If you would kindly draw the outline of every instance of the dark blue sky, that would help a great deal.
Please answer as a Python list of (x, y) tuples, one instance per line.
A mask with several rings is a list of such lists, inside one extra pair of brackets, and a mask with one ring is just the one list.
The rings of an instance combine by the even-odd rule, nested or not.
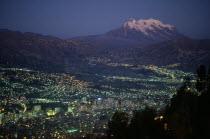
[(29, 32), (40, 33), (46, 35), (51, 35), (63, 38), (68, 38), (76, 36), (91, 35), (101, 34), (121, 26), (125, 22), (131, 18), (137, 19), (135, 20), (152, 18), (160, 20), (164, 23), (174, 25), (182, 34), (195, 38), (210, 38), (210, 0), (0, 0), (0, 28), (3, 29), (17, 30), (25, 32)]

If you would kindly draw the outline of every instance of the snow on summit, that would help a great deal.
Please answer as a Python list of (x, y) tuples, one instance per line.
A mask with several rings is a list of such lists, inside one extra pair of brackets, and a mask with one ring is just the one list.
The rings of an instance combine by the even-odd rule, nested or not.
[(151, 19), (145, 20), (142, 19), (138, 21), (134, 20), (136, 19), (131, 18), (128, 22), (124, 23), (123, 27), (137, 30), (142, 32), (146, 35), (150, 35), (148, 33), (148, 31), (151, 31), (156, 32), (157, 29), (162, 30), (164, 28), (168, 28), (169, 30), (173, 30), (174, 26), (167, 24), (162, 23), (161, 21), (150, 18)]
[(171, 40), (175, 40), (184, 36), (178, 32), (174, 26), (162, 23), (161, 21), (150, 18), (151, 19), (146, 20), (140, 19), (142, 20), (136, 20), (132, 18), (131, 19), (118, 28), (111, 30), (104, 34), (95, 36), (80, 37), (76, 40), (94, 44), (100, 46), (110, 47), (117, 48), (121, 47), (147, 45), (154, 44)]

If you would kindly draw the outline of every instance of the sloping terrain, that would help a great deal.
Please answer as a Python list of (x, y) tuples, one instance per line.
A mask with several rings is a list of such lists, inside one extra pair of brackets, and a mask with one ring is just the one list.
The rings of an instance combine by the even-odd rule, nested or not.
[(90, 43), (93, 44), (105, 47), (118, 48), (126, 47), (131, 46), (145, 45), (154, 44), (170, 40), (174, 40), (183, 37), (183, 35), (178, 32), (174, 26), (166, 24), (163, 24), (161, 21), (153, 19), (143, 20), (136, 21), (135, 19), (130, 19), (129, 21), (125, 23), (119, 28), (110, 31), (102, 35), (84, 36), (72, 38), (72, 40), (73, 40)]
[[(210, 40), (193, 40), (185, 37), (180, 39), (165, 42), (152, 45), (146, 45), (134, 47), (118, 48), (105, 48), (93, 45), (86, 43), (69, 40), (62, 40), (54, 37), (44, 36), (39, 34), (27, 33), (16, 32), (5, 30), (0, 32), (0, 62), (1, 66), (5, 67), (18, 67), (22, 68), (24, 67), (33, 69), (37, 70), (61, 72), (69, 72), (73, 73), (80, 72), (86, 72), (86, 73), (98, 71), (102, 72), (109, 68), (105, 63), (120, 63), (136, 65), (156, 65), (161, 66), (173, 64), (180, 63), (180, 69), (185, 69), (193, 71), (201, 64), (208, 65), (210, 60)], [(93, 59), (99, 59), (98, 63), (101, 64), (96, 66), (90, 61)]]

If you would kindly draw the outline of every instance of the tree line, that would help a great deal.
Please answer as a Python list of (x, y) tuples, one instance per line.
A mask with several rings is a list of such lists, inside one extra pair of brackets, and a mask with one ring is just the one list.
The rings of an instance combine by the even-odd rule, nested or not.
[(141, 111), (137, 111), (133, 112), (133, 117), (130, 119), (128, 114), (120, 111), (116, 111), (108, 123), (108, 128), (107, 132), (108, 138), (115, 139), (177, 139), (210, 139), (210, 85), (210, 65), (208, 69), (202, 64), (196, 71), (197, 74), (195, 88), (192, 84), (190, 78), (186, 78), (184, 83), (178, 90), (176, 94), (172, 97), (169, 104), (162, 111), (158, 113), (155, 110), (148, 107)]

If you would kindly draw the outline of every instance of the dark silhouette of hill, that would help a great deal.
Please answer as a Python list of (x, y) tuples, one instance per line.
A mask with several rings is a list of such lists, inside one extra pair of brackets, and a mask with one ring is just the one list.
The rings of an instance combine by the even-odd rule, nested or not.
[(147, 139), (145, 138), (154, 139), (164, 139), (162, 138), (171, 139), (187, 139), (210, 138), (210, 114), (209, 109), (210, 103), (209, 98), (210, 100), (210, 66), (207, 72), (205, 66), (202, 65), (198, 68), (197, 73), (197, 78), (196, 87), (192, 86), (190, 79), (186, 77), (186, 80), (173, 97), (170, 102), (162, 112), (158, 116), (157, 112), (147, 107), (144, 110), (135, 112), (132, 118), (130, 124), (124, 112), (121, 116), (117, 111), (112, 118), (110, 122), (109, 120), (109, 125), (116, 125), (114, 126), (109, 126), (108, 133), (113, 133), (108, 135), (109, 138), (119, 138), (123, 135), (124, 138), (141, 139)]
[(54, 37), (39, 35), (41, 34), (28, 33), (24, 33), (5, 30), (0, 30), (0, 64), (4, 66), (17, 67), (23, 67), (35, 69), (40, 70), (65, 72), (65, 63), (68, 63), (69, 68), (76, 67), (82, 63), (86, 63), (82, 59), (87, 56), (94, 54), (97, 47), (86, 43), (82, 43), (73, 41), (62, 40)]
[(185, 70), (195, 71), (201, 64), (206, 65), (208, 65), (210, 60), (210, 41), (209, 39), (199, 40), (195, 40), (188, 38), (185, 38), (187, 37), (176, 40), (169, 41), (157, 44), (151, 45), (126, 48), (114, 49), (109, 51), (109, 54), (110, 58), (122, 63), (129, 63), (135, 65), (160, 65), (160, 66), (164, 65), (168, 65), (174, 63), (179, 63), (181, 64), (180, 69)]
[[(207, 65), (210, 60), (210, 40), (195, 40), (187, 38), (183, 38), (179, 39), (151, 45), (138, 46), (134, 47), (118, 48), (117, 49), (105, 48), (82, 42), (75, 41), (69, 40), (62, 40), (58, 38), (49, 36), (44, 36), (39, 34), (29, 33), (24, 33), (5, 30), (0, 30), (0, 62), (1, 66), (16, 67), (22, 67), (40, 70), (60, 72), (76, 72), (85, 70), (86, 72), (93, 71), (88, 63), (90, 62), (88, 59), (92, 57), (103, 59), (109, 59), (113, 62), (130, 64), (135, 65), (156, 65), (160, 66), (172, 64), (176, 63), (180, 63), (179, 69), (184, 70), (188, 70), (193, 71), (201, 64)], [(102, 69), (108, 68), (104, 64)]]

